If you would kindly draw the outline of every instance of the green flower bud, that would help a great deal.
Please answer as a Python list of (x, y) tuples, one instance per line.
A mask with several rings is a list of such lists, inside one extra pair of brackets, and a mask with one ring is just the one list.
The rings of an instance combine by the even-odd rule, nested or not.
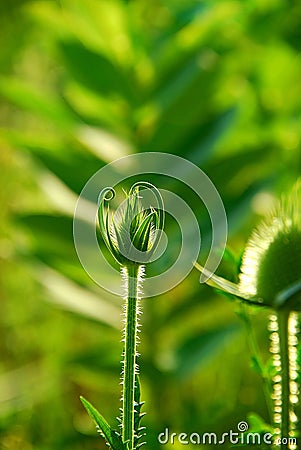
[(208, 277), (207, 284), (220, 290), (229, 296), (238, 298), (250, 304), (273, 307), (276, 311), (282, 308), (292, 311), (301, 311), (301, 183), (297, 183), (293, 190), (288, 196), (283, 198), (268, 219), (263, 222), (252, 234), (244, 250), (238, 284), (236, 284), (209, 272), (199, 264), (195, 264), (196, 268), (202, 272)]
[[(99, 196), (99, 203), (98, 216), (100, 231), (103, 239), (107, 247), (117, 262), (122, 266), (128, 266), (134, 264), (143, 265), (151, 260), (151, 258), (158, 245), (160, 237), (164, 224), (164, 211), (163, 201), (160, 192), (152, 184), (145, 182), (138, 182), (133, 185), (129, 192), (126, 199), (118, 209), (110, 221), (109, 216), (109, 201), (115, 197), (115, 192), (113, 188), (109, 187), (102, 190)], [(157, 202), (157, 208), (150, 207), (145, 210), (140, 199), (140, 188), (145, 188), (151, 190)]]
[(245, 297), (255, 297), (264, 303), (277, 309), (283, 307), (297, 311), (301, 311), (301, 197), (300, 184), (298, 184), (290, 195), (282, 200), (271, 216), (253, 232), (244, 251), (239, 279), (239, 290)]

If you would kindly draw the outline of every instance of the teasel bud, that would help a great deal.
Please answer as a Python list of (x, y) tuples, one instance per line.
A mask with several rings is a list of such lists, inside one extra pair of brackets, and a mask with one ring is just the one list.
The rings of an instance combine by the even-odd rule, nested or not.
[(247, 295), (256, 297), (263, 303), (276, 309), (284, 307), (296, 311), (301, 311), (301, 198), (300, 183), (287, 198), (283, 198), (270, 217), (254, 231), (246, 246), (243, 256), (239, 280), (239, 290)]
[[(252, 233), (244, 249), (238, 285), (215, 275), (206, 273), (210, 278), (207, 283), (219, 289), (248, 303), (271, 307), (275, 310), (283, 308), (293, 311), (301, 311), (301, 183), (297, 183), (287, 197), (282, 198), (274, 210)], [(197, 263), (196, 267), (201, 271), (206, 271)]]
[[(131, 188), (126, 199), (110, 219), (109, 207), (109, 203), (115, 196), (115, 190), (111, 187), (104, 188), (99, 195), (99, 203), (98, 216), (100, 232), (105, 243), (110, 252), (120, 266), (127, 267), (131, 265), (143, 265), (150, 261), (158, 245), (164, 224), (164, 219), (163, 202), (162, 197), (158, 189), (150, 183), (146, 182), (137, 182)], [(144, 208), (141, 201), (140, 189), (149, 189), (153, 194), (157, 203), (156, 208), (152, 207)]]

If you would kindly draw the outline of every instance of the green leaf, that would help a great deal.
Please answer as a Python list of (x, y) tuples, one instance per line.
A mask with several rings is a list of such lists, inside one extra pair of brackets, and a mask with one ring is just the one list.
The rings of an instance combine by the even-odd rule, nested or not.
[(74, 40), (63, 42), (59, 44), (67, 67), (75, 80), (81, 85), (83, 85), (90, 90), (105, 97), (113, 94), (130, 99), (132, 95), (130, 86), (120, 67), (116, 67), (103, 55), (88, 48), (78, 41)]
[[(106, 189), (102, 190), (99, 196), (98, 203), (99, 203), (98, 208), (98, 223), (100, 231), (102, 238), (107, 246), (112, 252), (114, 246), (110, 247), (111, 243), (110, 239), (109, 222), (109, 208), (107, 205), (108, 199), (107, 201), (106, 195), (110, 192), (112, 196), (112, 199), (115, 194), (114, 190), (110, 188), (104, 188)], [(106, 211), (105, 207), (106, 205), (107, 209)]]
[(148, 248), (149, 244), (150, 233), (153, 225), (155, 224), (155, 219), (156, 213), (157, 212), (153, 211), (143, 219), (133, 238), (133, 245), (142, 252), (146, 252)]
[(218, 290), (222, 294), (229, 298), (233, 298), (241, 300), (250, 305), (254, 305), (263, 307), (267, 305), (265, 305), (260, 298), (248, 296), (241, 292), (238, 285), (212, 273), (197, 263), (195, 263), (195, 267), (205, 276), (209, 278), (204, 282), (208, 285)]
[(113, 450), (126, 450), (126, 446), (122, 441), (120, 436), (116, 430), (113, 430), (104, 418), (86, 399), (81, 396), (80, 399), (85, 408), (89, 415), (95, 423), (101, 434), (105, 439), (109, 445)]
[[(120, 263), (120, 255), (115, 246), (111, 235), (109, 221), (109, 206), (108, 209), (106, 216), (106, 221), (107, 239), (107, 244), (108, 248), (111, 252), (111, 253), (118, 263), (119, 265)], [(116, 230), (115, 231), (116, 233)]]
[(253, 370), (257, 373), (262, 376), (264, 375), (264, 368), (261, 363), (260, 359), (255, 355), (252, 355), (251, 358), (251, 366)]
[(253, 412), (252, 412), (248, 414), (248, 420), (249, 428), (248, 432), (259, 433), (265, 433), (269, 432), (273, 434), (274, 432), (273, 427), (265, 422), (262, 417), (261, 417), (257, 414)]
[(97, 321), (98, 322), (118, 329), (120, 320), (120, 309), (112, 303), (112, 299), (108, 293), (96, 293), (93, 291), (74, 283), (71, 279), (64, 276), (59, 272), (52, 269), (46, 265), (37, 263), (32, 265), (31, 275), (46, 288), (48, 294), (47, 299), (59, 307), (63, 309)]
[(140, 442), (143, 436), (145, 436), (145, 427), (141, 427), (141, 420), (145, 414), (146, 413), (141, 413), (141, 409), (145, 402), (141, 402), (140, 399), (141, 392), (140, 387), (140, 380), (138, 375), (136, 375), (135, 390), (134, 398), (135, 402), (134, 423), (135, 436), (134, 445), (135, 449), (141, 448), (144, 444), (144, 442)]
[(46, 94), (38, 91), (37, 89), (32, 87), (24, 82), (17, 79), (1, 77), (0, 80), (0, 93), (10, 101), (23, 109), (48, 120), (61, 128), (74, 125), (75, 123), (75, 117), (67, 105), (64, 103), (62, 99), (54, 97), (53, 93)]
[(200, 333), (194, 336), (191, 336), (177, 349), (175, 357), (176, 364), (174, 369), (176, 374), (181, 377), (185, 377), (190, 375), (198, 369), (202, 365), (210, 359), (214, 358), (218, 352), (221, 352), (225, 345), (229, 345), (229, 341), (233, 339), (239, 330), (237, 326), (233, 324), (225, 326), (220, 326), (214, 329)]
[[(220, 116), (214, 117), (211, 113), (208, 121), (208, 113), (204, 115), (204, 109), (203, 105), (210, 99), (210, 94), (214, 91), (213, 81), (210, 73), (200, 69), (197, 54), (191, 59), (183, 62), (183, 67), (179, 70), (175, 70), (168, 80), (165, 86), (156, 93), (154, 95), (153, 101), (157, 109), (158, 118), (157, 125), (152, 136), (143, 149), (145, 151), (151, 151), (159, 146), (162, 151), (170, 152), (181, 155), (192, 153), (192, 160), (204, 159), (208, 155), (219, 138), (220, 138), (233, 122), (233, 114), (232, 110), (227, 111)], [(206, 92), (198, 89), (203, 83), (207, 86)], [(194, 107), (190, 108), (193, 103)]]
[(46, 138), (38, 135), (30, 138), (23, 133), (7, 131), (3, 132), (0, 133), (9, 144), (26, 151), (29, 155), (40, 162), (51, 172), (72, 190), (79, 194), (83, 188), (84, 182), (92, 176), (104, 165), (104, 161), (90, 151), (78, 144), (69, 136), (68, 139), (61, 142), (51, 142), (54, 140), (47, 135)]
[(239, 289), (237, 284), (236, 284), (216, 275), (212, 273), (197, 263), (195, 263), (195, 267), (205, 276), (209, 278), (206, 281), (207, 284), (212, 287), (227, 293), (235, 296), (236, 297), (241, 298), (242, 294)]

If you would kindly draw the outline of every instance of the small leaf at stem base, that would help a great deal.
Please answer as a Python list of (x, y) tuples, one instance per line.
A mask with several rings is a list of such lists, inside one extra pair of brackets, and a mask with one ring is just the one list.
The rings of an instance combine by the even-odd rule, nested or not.
[(80, 397), (82, 403), (90, 416), (96, 424), (99, 430), (108, 443), (112, 450), (127, 450), (127, 446), (123, 443), (121, 438), (117, 431), (113, 430), (107, 422), (99, 412), (84, 398)]

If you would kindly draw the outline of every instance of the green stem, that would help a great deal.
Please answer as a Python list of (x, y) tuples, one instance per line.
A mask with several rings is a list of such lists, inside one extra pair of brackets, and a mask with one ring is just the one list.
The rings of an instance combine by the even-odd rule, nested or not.
[(263, 389), (268, 411), (270, 420), (272, 421), (273, 415), (272, 389), (269, 377), (268, 377), (264, 368), (264, 364), (260, 355), (259, 349), (258, 347), (256, 338), (250, 317), (248, 307), (245, 303), (241, 303), (241, 307), (242, 315), (245, 326), (247, 333), (247, 338), (251, 354), (256, 360), (258, 366), (260, 370), (260, 374), (262, 378), (263, 384)]
[(140, 266), (136, 265), (131, 265), (125, 269), (127, 293), (126, 292), (125, 318), (126, 322), (125, 327), (125, 334), (124, 338), (125, 342), (124, 351), (123, 378), (123, 405), (122, 428), (122, 432), (123, 442), (128, 443), (128, 449), (133, 450), (134, 446), (134, 414), (135, 404), (134, 400), (135, 386), (136, 364), (137, 330), (138, 331), (137, 317), (138, 305), (138, 289)]
[[(290, 425), (290, 372), (289, 349), (289, 331), (288, 327), (289, 321), (289, 317), (290, 313), (286, 310), (279, 310), (277, 315), (278, 321), (279, 344), (281, 363), (281, 422), (280, 435), (281, 439), (285, 438), (288, 439), (289, 437)], [(281, 443), (281, 450), (288, 449), (288, 444)]]

